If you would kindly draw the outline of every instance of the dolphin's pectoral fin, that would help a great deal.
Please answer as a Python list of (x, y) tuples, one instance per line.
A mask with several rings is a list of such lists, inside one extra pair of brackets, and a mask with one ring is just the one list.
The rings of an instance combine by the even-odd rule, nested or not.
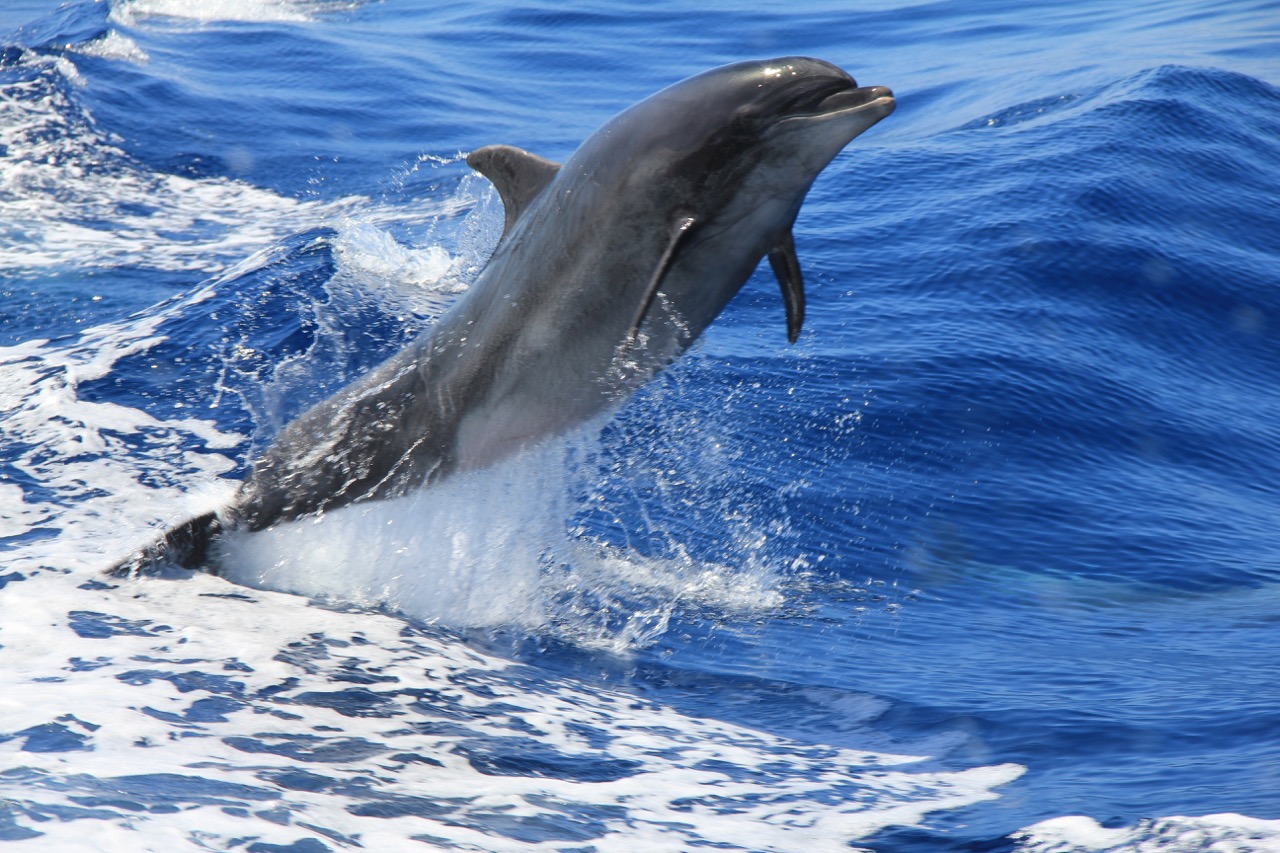
[(536, 196), (553, 180), (560, 168), (559, 164), (511, 145), (491, 145), (477, 149), (467, 156), (466, 163), (492, 182), (498, 191), (504, 207), (504, 237), (511, 231), (514, 224)]
[(668, 242), (656, 268), (647, 286), (641, 303), (629, 330), (629, 339), (634, 341), (641, 325), (650, 309), (667, 271), (671, 265), (678, 248), (695, 224), (695, 219), (689, 215), (677, 220), (669, 238)]
[(802, 274), (791, 230), (788, 229), (768, 254), (770, 265), (780, 285), (786, 309), (788, 341), (794, 344), (798, 338), (803, 324), (805, 309), (805, 298)]

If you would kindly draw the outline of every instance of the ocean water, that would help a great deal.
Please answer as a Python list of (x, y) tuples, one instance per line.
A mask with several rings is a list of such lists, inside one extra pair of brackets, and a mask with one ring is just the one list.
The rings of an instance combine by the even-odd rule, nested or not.
[[(10, 0), (0, 21), (0, 850), (79, 851), (838, 851), (1280, 851), (1280, 8), (1271, 2), (813, 3), (450, 3), (305, 0)], [(281, 425), (426, 330), (477, 274), (501, 227), (501, 202), (461, 156), (500, 141), (561, 160), (608, 117), (665, 85), (728, 61), (793, 54), (820, 56), (897, 93), (898, 111), (854, 142), (815, 183), (795, 229), (810, 300), (805, 333), (789, 347), (776, 283), (762, 269), (689, 354), (612, 416), (500, 467), (409, 496), (228, 541), (228, 574), (120, 580), (101, 573), (168, 525), (220, 505)]]

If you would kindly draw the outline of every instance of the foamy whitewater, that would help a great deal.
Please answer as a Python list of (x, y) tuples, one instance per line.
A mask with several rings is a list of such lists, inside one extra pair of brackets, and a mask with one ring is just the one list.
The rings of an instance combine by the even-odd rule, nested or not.
[[(1280, 20), (1268, 3), (1107, 4), (749, 7), (328, 2), (324, 0), (17, 0), (0, 17), (0, 851), (690, 851), (1280, 851), (1280, 658), (1277, 548), (1280, 277)], [(501, 201), (464, 163), (465, 151), (502, 141), (560, 160), (614, 112), (682, 77), (733, 60), (797, 53), (825, 57), (898, 94), (898, 113), (854, 143), (817, 182), (795, 228), (810, 298), (805, 336), (788, 348), (776, 282), (762, 270), (692, 352), (616, 412), (503, 464), (406, 496), (224, 538), (214, 553), (220, 572), (116, 580), (102, 572), (173, 524), (227, 504), (255, 456), (292, 417), (421, 335), (475, 279), (502, 227)]]

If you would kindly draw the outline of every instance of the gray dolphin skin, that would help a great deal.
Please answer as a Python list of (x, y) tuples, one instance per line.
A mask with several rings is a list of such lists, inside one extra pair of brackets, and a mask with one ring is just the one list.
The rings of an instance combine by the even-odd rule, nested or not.
[(274, 524), (362, 501), (394, 497), (458, 472), (482, 468), (611, 409), (688, 348), (735, 295), (766, 256), (782, 288), (789, 341), (797, 340), (804, 317), (804, 290), (791, 229), (813, 180), (850, 141), (892, 112), (896, 102), (887, 87), (859, 87), (849, 74), (832, 64), (809, 57), (734, 63), (679, 82), (628, 108), (591, 135), (562, 166), (512, 146), (490, 146), (474, 151), (466, 161), (495, 184), (504, 206), (505, 227), (491, 258), (472, 286), (431, 330), (394, 357), (290, 423), (258, 461), (229, 508), (189, 520), (110, 571), (120, 576), (170, 565), (193, 569), (205, 564), (211, 542), (226, 529), (262, 530)]

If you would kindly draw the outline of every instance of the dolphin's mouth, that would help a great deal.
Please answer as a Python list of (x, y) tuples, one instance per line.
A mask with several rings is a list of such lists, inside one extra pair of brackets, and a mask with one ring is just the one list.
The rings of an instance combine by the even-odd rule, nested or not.
[(893, 93), (888, 87), (880, 86), (855, 87), (845, 88), (824, 96), (815, 104), (809, 115), (823, 115), (839, 112), (857, 110), (874, 105), (885, 107), (895, 104)]
[(808, 124), (808, 120), (823, 120), (868, 112), (875, 113), (880, 119), (892, 112), (896, 106), (893, 93), (888, 87), (880, 86), (859, 87), (852, 78), (847, 76), (810, 80), (793, 88), (786, 103), (780, 105), (778, 112), (781, 124), (794, 126), (793, 121)]

